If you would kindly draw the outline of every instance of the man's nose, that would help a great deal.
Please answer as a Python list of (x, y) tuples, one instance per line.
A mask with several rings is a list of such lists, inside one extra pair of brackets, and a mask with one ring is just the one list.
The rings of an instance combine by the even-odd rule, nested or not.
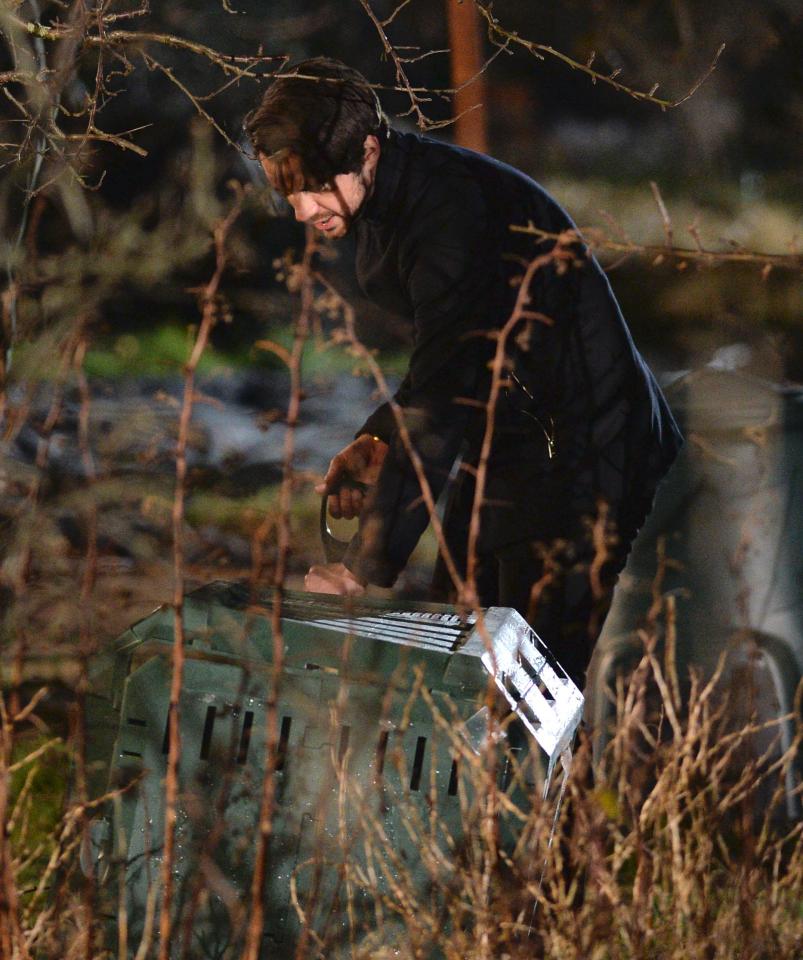
[(293, 209), (297, 221), (303, 223), (312, 219), (317, 209), (316, 202), (304, 191), (298, 193), (292, 194), (287, 197), (288, 201)]

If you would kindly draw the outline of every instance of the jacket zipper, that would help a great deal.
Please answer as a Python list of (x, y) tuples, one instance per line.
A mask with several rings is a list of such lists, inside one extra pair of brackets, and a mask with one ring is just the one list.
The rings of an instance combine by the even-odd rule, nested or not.
[[(544, 435), (547, 446), (548, 459), (553, 459), (556, 453), (556, 439), (554, 419), (550, 414), (549, 419), (549, 431), (545, 426), (542, 420), (533, 414), (523, 409), (519, 408), (519, 412), (530, 418), (537, 423)], [(513, 381), (522, 391), (528, 399), (535, 403), (535, 399), (529, 390), (519, 379), (513, 371), (510, 371), (510, 377)]]

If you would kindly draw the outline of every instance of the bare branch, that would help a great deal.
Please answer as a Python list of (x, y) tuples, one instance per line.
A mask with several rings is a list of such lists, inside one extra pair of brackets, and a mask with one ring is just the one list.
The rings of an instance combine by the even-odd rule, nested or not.
[(421, 498), (426, 506), (437, 541), (439, 550), (458, 594), (462, 598), (465, 586), (454, 561), (444, 535), (442, 524), (436, 510), (435, 501), (419, 453), (415, 448), (405, 418), (404, 410), (396, 403), (390, 390), (385, 376), (374, 355), (359, 339), (356, 333), (354, 311), (352, 307), (322, 275), (316, 273), (316, 278), (338, 304), (342, 312), (344, 327), (342, 334), (344, 340), (358, 357), (365, 362), (384, 399), (389, 405), (398, 429), (400, 438), (414, 470), (421, 489)]
[(242, 197), (240, 192), (231, 211), (214, 229), (216, 264), (214, 272), (203, 292), (203, 306), (201, 323), (185, 371), (184, 395), (180, 416), (175, 458), (176, 466), (176, 486), (172, 512), (174, 559), (174, 635), (169, 712), (169, 742), (165, 779), (164, 842), (161, 870), (162, 896), (159, 931), (160, 935), (159, 960), (168, 960), (170, 955), (172, 918), (173, 866), (178, 795), (178, 767), (180, 751), (179, 703), (183, 680), (184, 652), (184, 510), (187, 463), (186, 455), (195, 390), (194, 383), (195, 373), (217, 317), (216, 297), (228, 259), (226, 248), (227, 237), (241, 209)]
[(386, 55), (393, 61), (396, 71), (396, 80), (410, 99), (410, 108), (408, 113), (416, 115), (418, 127), (422, 130), (431, 129), (432, 123), (425, 115), (420, 105), (430, 99), (426, 97), (419, 97), (412, 87), (403, 67), (401, 59), (388, 38), (383, 25), (378, 19), (368, 0), (358, 0), (373, 23), (378, 33)]
[[(288, 59), (286, 55), (255, 55), (251, 56), (224, 54), (207, 45), (170, 34), (142, 31), (114, 30), (85, 35), (80, 39), (81, 45), (89, 47), (140, 46), (151, 43), (174, 49), (185, 50), (203, 57), (213, 63), (226, 73), (242, 78), (255, 78), (261, 75), (254, 72), (255, 68), (261, 64), (279, 61), (284, 64)], [(16, 24), (33, 36), (49, 42), (75, 36), (75, 29), (66, 27), (49, 27), (33, 21), (25, 21), (11, 17)]]
[(208, 123), (214, 128), (227, 144), (239, 150), (239, 146), (204, 108), (199, 101), (180, 79), (176, 76), (173, 70), (143, 52), (142, 56), (149, 69), (160, 72), (184, 94), (199, 114)]
[[(88, 141), (99, 141), (108, 142), (125, 150), (130, 151), (141, 157), (148, 157), (148, 151), (122, 136), (103, 131), (93, 126), (80, 134), (62, 134), (62, 138), (68, 142), (75, 142), (84, 143)], [(139, 127), (138, 130), (145, 129), (145, 127)]]
[(412, 0), (403, 0), (392, 12), (385, 20), (381, 21), (381, 25), (383, 28), (389, 26), (395, 19), (407, 6)]
[(673, 248), (673, 230), (671, 220), (657, 184), (655, 181), (650, 181), (650, 186), (662, 219), (666, 238), (666, 244), (667, 248)]
[(467, 572), (466, 580), (475, 605), (478, 601), (477, 576), (478, 548), (481, 518), (481, 509), (484, 503), (486, 482), (493, 441), (496, 410), (500, 394), (506, 382), (507, 374), (507, 341), (513, 330), (523, 319), (530, 301), (530, 285), (536, 272), (549, 263), (565, 255), (565, 250), (576, 238), (569, 232), (556, 236), (556, 243), (552, 250), (530, 262), (520, 284), (512, 313), (503, 326), (496, 334), (496, 347), (491, 369), (491, 385), (486, 407), (486, 423), (475, 478), (475, 492), (469, 527)]
[[(755, 251), (737, 250), (720, 251), (702, 248), (694, 249), (614, 240), (595, 228), (585, 228), (581, 231), (575, 231), (576, 239), (585, 243), (594, 251), (599, 250), (649, 257), (657, 264), (667, 257), (675, 259), (682, 263), (689, 261), (695, 261), (708, 265), (731, 262), (761, 265), (773, 268), (796, 270), (803, 270), (803, 255), (796, 252), (788, 254), (774, 254)], [(514, 232), (530, 234), (541, 239), (559, 240), (561, 234), (543, 230), (530, 223), (525, 226), (513, 225), (509, 228)]]
[(543, 59), (547, 56), (557, 59), (571, 68), (586, 74), (593, 83), (600, 82), (608, 85), (620, 92), (640, 101), (653, 103), (663, 109), (673, 108), (688, 100), (712, 74), (725, 47), (724, 43), (719, 47), (706, 71), (683, 96), (674, 100), (656, 97), (655, 92), (660, 84), (656, 83), (647, 91), (640, 91), (617, 80), (618, 69), (609, 74), (595, 70), (592, 65), (595, 58), (594, 52), (584, 64), (549, 45), (525, 39), (516, 32), (505, 29), (493, 14), (491, 4), (486, 4), (478, 0), (474, 0), (476, 7), (487, 22), (490, 37), (503, 41), (507, 44), (520, 46), (539, 59)]

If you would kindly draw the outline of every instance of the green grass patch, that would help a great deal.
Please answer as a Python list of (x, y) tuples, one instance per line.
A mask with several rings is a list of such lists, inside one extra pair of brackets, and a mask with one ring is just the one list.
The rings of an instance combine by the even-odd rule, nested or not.
[(14, 856), (23, 864), (17, 878), (18, 889), (24, 893), (35, 887), (57, 843), (58, 828), (63, 815), (70, 774), (70, 757), (66, 745), (60, 740), (47, 745), (51, 738), (38, 734), (19, 738), (13, 749), (12, 767), (17, 766), (11, 773), (9, 812), (10, 840)]
[[(86, 353), (85, 368), (88, 375), (113, 379), (159, 373), (180, 372), (190, 356), (196, 333), (194, 327), (185, 327), (175, 324), (164, 324), (145, 331), (124, 333), (98, 342)], [(244, 358), (228, 353), (224, 354), (209, 344), (202, 355), (198, 368), (202, 372), (218, 372), (243, 364)]]
[[(201, 491), (193, 493), (186, 506), (186, 519), (194, 527), (212, 526), (245, 536), (251, 536), (266, 517), (278, 519), (279, 509), (280, 484), (271, 484), (245, 496), (239, 497), (211, 491)], [(312, 487), (308, 486), (301, 490), (294, 491), (290, 508), (290, 522), (299, 539), (304, 542), (310, 537), (317, 537), (317, 530), (320, 502)]]
[[(197, 327), (167, 320), (144, 330), (129, 330), (96, 338), (84, 356), (84, 370), (89, 377), (116, 380), (152, 375), (181, 374), (190, 356), (197, 332)], [(245, 342), (225, 350), (208, 343), (199, 361), (198, 372), (202, 374), (221, 374), (235, 370), (258, 369), (269, 371), (285, 371), (293, 343), (292, 325), (277, 326), (268, 329), (255, 343)], [(336, 344), (321, 337), (311, 336), (304, 345), (302, 367), (304, 378), (331, 379), (342, 376), (371, 376), (366, 361), (350, 354), (344, 345)], [(55, 360), (63, 350), (63, 332), (51, 331), (49, 335), (17, 346), (15, 350), (15, 370), (27, 379), (49, 381), (57, 375), (60, 366)], [(402, 350), (389, 350), (375, 356), (384, 374), (391, 377), (401, 377), (406, 369), (409, 354)]]
[[(89, 376), (116, 379), (174, 372), (181, 372), (190, 355), (196, 333), (195, 327), (169, 323), (144, 331), (126, 332), (99, 340), (86, 354), (85, 369)], [(293, 348), (293, 329), (289, 326), (277, 326), (268, 330), (256, 343), (264, 344), (274, 343), (280, 348), (275, 352), (252, 343), (223, 351), (211, 344), (206, 347), (198, 366), (198, 372), (207, 374), (222, 373), (236, 369), (286, 370), (287, 366), (280, 354)], [(312, 336), (305, 344), (302, 366), (305, 377), (332, 378), (348, 375), (371, 376), (365, 361), (350, 355), (345, 347)], [(401, 376), (406, 369), (407, 353), (389, 350), (376, 358), (386, 376)]]
[[(304, 377), (323, 377), (356, 376), (372, 377), (366, 359), (352, 355), (347, 346), (313, 335), (305, 342), (302, 366)], [(275, 358), (275, 365), (286, 366), (277, 353), (273, 353), (266, 345), (273, 343), (282, 351), (290, 352), (293, 345), (294, 332), (291, 325), (269, 327), (261, 341), (262, 347), (255, 346), (251, 348), (251, 355), (267, 355)], [(406, 372), (410, 352), (403, 350), (374, 351), (375, 358), (385, 376), (400, 377)]]

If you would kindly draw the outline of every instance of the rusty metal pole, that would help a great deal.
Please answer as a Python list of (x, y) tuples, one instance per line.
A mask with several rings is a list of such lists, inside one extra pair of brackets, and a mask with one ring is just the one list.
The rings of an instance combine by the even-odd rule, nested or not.
[[(449, 42), (451, 53), (451, 86), (457, 89), (479, 73), (485, 61), (483, 54), (483, 29), (480, 16), (472, 0), (445, 0), (448, 20)], [(455, 141), (462, 146), (483, 152), (488, 152), (487, 127), (487, 87), (484, 74), (480, 74), (468, 87), (459, 91), (454, 97), (452, 113), (459, 118), (455, 125)], [(469, 109), (478, 104), (483, 104), (473, 110)]]

